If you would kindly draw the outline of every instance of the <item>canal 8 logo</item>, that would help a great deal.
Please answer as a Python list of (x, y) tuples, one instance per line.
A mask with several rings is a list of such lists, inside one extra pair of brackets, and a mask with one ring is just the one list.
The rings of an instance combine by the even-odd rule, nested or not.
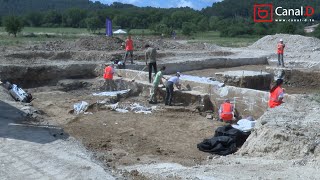
[(273, 5), (271, 4), (255, 4), (254, 7), (254, 22), (272, 22), (273, 20)]
[[(273, 22), (273, 17), (275, 12), (276, 17), (279, 18), (285, 18), (287, 17), (292, 19), (295, 20), (304, 18), (305, 19), (309, 17), (310, 18), (313, 16), (315, 11), (313, 7), (309, 6), (304, 6), (306, 7), (301, 6), (298, 8), (284, 8), (280, 6), (273, 9), (273, 4), (255, 4), (254, 7), (254, 22)], [(275, 19), (276, 21), (279, 19)]]

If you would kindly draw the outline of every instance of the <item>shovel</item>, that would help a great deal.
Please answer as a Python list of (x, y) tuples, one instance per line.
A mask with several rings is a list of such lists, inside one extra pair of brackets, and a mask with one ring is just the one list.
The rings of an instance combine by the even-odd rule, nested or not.
[(144, 67), (144, 68), (139, 71), (142, 71), (138, 73), (131, 81), (132, 82), (134, 82), (136, 77), (140, 75), (146, 68), (147, 66)]

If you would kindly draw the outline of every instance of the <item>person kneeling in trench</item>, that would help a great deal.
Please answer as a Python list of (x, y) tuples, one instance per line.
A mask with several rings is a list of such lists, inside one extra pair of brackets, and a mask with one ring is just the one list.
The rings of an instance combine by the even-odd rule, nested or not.
[(158, 87), (160, 83), (163, 84), (162, 78), (166, 80), (167, 80), (167, 79), (163, 77), (163, 72), (165, 71), (166, 67), (164, 66), (162, 66), (159, 72), (157, 72), (154, 78), (153, 85), (151, 90), (149, 103), (152, 104), (156, 104), (157, 102), (157, 92), (159, 91), (159, 87)]
[(114, 65), (112, 62), (110, 65), (106, 64), (104, 65), (106, 66), (104, 70), (104, 74), (103, 77), (105, 80), (104, 86), (105, 90), (114, 91), (116, 90), (116, 85), (113, 79), (113, 75), (116, 74), (120, 77), (121, 77), (120, 75), (115, 72)]
[(220, 121), (227, 122), (225, 123), (229, 123), (231, 124), (233, 119), (235, 118), (233, 117), (237, 117), (237, 113), (238, 114), (235, 109), (233, 103), (232, 105), (229, 99), (226, 99), (224, 103), (220, 105), (219, 112), (219, 117)]

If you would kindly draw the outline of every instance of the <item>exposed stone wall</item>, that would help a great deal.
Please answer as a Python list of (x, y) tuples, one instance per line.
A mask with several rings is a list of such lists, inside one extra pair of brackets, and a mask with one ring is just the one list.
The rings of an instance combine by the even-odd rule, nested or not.
[(59, 80), (63, 79), (92, 78), (97, 76), (95, 70), (97, 66), (96, 64), (78, 63), (76, 64), (54, 64), (26, 66), (22, 65), (4, 65), (0, 66), (0, 77), (2, 80), (6, 80), (20, 85), (27, 88), (31, 87), (47, 85), (51, 84), (55, 85)]
[[(191, 88), (193, 93), (198, 93), (206, 95), (209, 97), (213, 105), (215, 113), (217, 111), (220, 104), (226, 99), (230, 99), (235, 105), (238, 110), (242, 116), (253, 116), (256, 118), (260, 117), (268, 108), (269, 92), (245, 88), (242, 88), (230, 86), (219, 87), (218, 85), (215, 85), (198, 82), (182, 80), (180, 82), (185, 86), (189, 85)], [(148, 82), (148, 73), (144, 72), (137, 71), (131, 70), (118, 70), (118, 73), (122, 75), (125, 78), (129, 78), (133, 79), (135, 77), (135, 81)], [(287, 102), (291, 102), (293, 96), (286, 95), (284, 99)]]
[[(165, 74), (172, 74), (178, 71), (181, 72), (196, 70), (206, 69), (211, 68), (224, 68), (241, 66), (248, 65), (255, 65), (268, 64), (267, 59), (268, 58), (262, 57), (260, 58), (232, 58), (234, 59), (228, 58), (213, 58), (203, 59), (188, 61), (177, 61), (173, 62), (159, 63), (158, 66), (160, 67), (165, 64), (166, 68)], [(146, 65), (134, 65), (128, 64), (127, 63), (126, 68), (136, 70), (141, 70)], [(144, 70), (147, 71), (147, 69)]]

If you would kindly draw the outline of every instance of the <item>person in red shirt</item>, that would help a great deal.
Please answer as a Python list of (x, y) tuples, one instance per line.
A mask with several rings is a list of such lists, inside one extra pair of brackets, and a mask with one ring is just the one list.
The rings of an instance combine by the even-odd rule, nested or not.
[(112, 62), (110, 65), (106, 64), (104, 65), (106, 66), (104, 70), (103, 78), (105, 79), (105, 83), (104, 84), (105, 90), (113, 91), (116, 90), (116, 85), (113, 79), (114, 74), (117, 74), (120, 78), (121, 76), (115, 72), (114, 65)]
[(282, 39), (280, 39), (279, 43), (277, 45), (278, 62), (278, 65), (284, 67), (284, 63), (283, 56), (284, 52), (285, 44), (284, 44)]
[(276, 84), (271, 88), (270, 93), (269, 103), (268, 104), (270, 108), (273, 108), (282, 104), (283, 103), (284, 93), (284, 89), (280, 86), (283, 84), (283, 80), (281, 79), (277, 79)]
[(225, 121), (223, 122), (231, 123), (233, 119), (234, 115), (234, 105), (230, 103), (230, 100), (228, 99), (226, 99), (224, 103), (220, 105), (219, 112), (219, 116), (220, 120)]
[(125, 49), (126, 53), (125, 54), (124, 63), (125, 65), (128, 56), (130, 53), (130, 59), (131, 57), (130, 61), (131, 59), (131, 64), (133, 64), (133, 49), (134, 51), (133, 44), (133, 40), (132, 40), (130, 35), (129, 35), (125, 42)]

